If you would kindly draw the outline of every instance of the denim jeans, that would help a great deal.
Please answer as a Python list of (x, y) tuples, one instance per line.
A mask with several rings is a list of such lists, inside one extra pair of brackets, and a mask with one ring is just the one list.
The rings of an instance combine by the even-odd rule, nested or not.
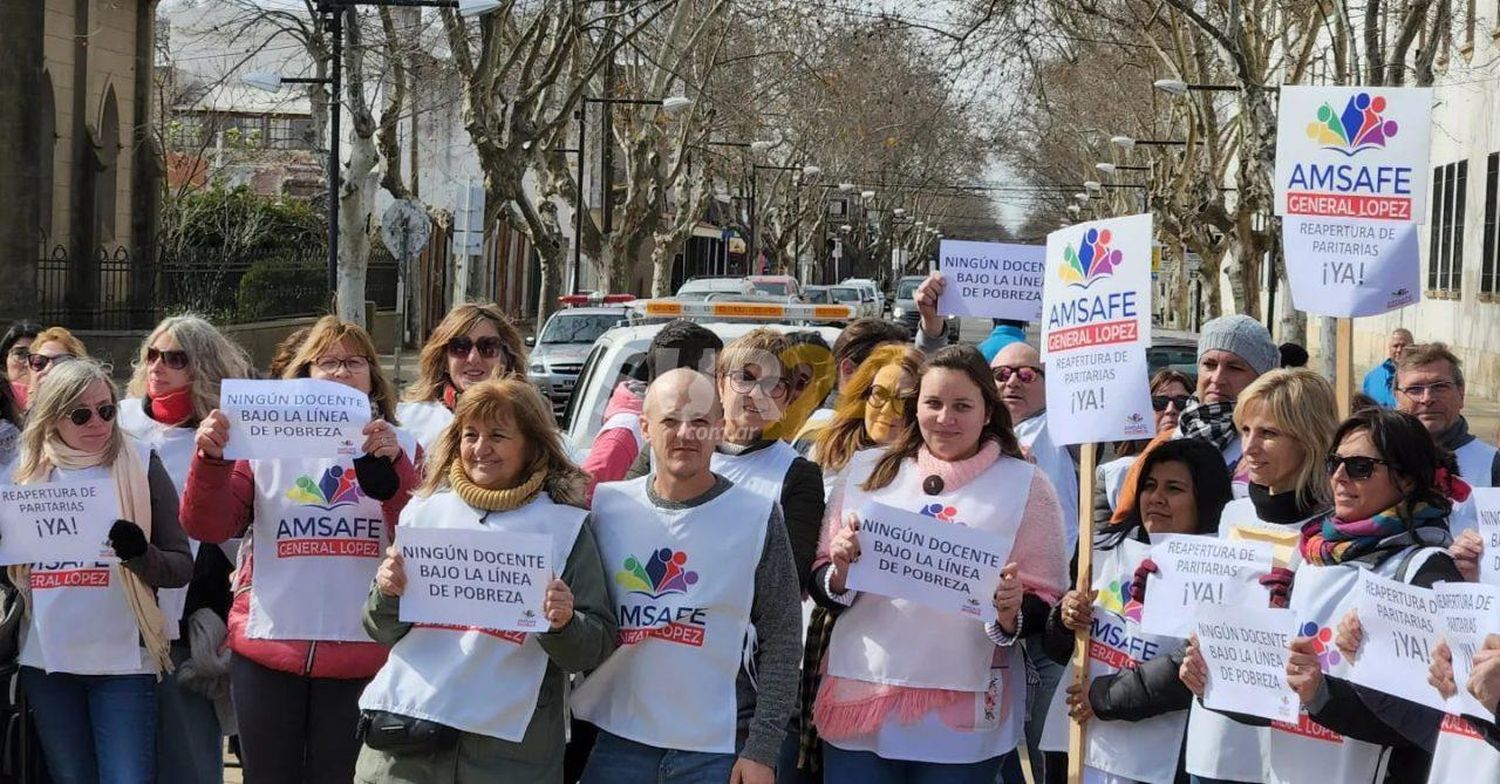
[(728, 781), (736, 759), (736, 754), (679, 751), (649, 746), (620, 737), (601, 729), (579, 784), (723, 784)]
[[(1025, 638), (1023, 644), (1029, 670), (1034, 670), (1040, 681), (1039, 685), (1027, 684), (1025, 738), (1032, 779), (1035, 784), (1060, 780), (1056, 774), (1050, 775), (1046, 772), (1046, 757), (1039, 747), (1044, 725), (1051, 702), (1065, 669), (1064, 665), (1055, 662), (1045, 652), (1041, 635)], [(1055, 755), (1061, 757), (1064, 767), (1066, 763), (1066, 755)]]
[(885, 759), (871, 752), (842, 750), (825, 742), (823, 748), (825, 784), (994, 784), (1005, 761), (1019, 754), (1014, 751), (995, 758), (967, 764), (948, 764)]
[(21, 668), (21, 685), (34, 712), (37, 731), (54, 784), (153, 784), (155, 777), (156, 704), (155, 679), (153, 675), (79, 675), (47, 672), (31, 667)]
[[(223, 784), (223, 738), (214, 703), (205, 696), (182, 687), (175, 672), (165, 675), (156, 688), (158, 713), (156, 766), (157, 770), (157, 784)], [(179, 666), (190, 657), (190, 649), (183, 639), (172, 644), (171, 657), (174, 665)]]

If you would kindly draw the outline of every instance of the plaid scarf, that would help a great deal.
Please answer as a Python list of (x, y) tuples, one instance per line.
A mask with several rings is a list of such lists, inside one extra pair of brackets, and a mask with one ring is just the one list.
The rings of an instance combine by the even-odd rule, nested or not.
[(1235, 401), (1225, 401), (1213, 403), (1202, 403), (1193, 398), (1179, 416), (1178, 426), (1181, 437), (1201, 440), (1209, 443), (1222, 452), (1238, 435), (1233, 419)]
[[(1305, 561), (1318, 566), (1346, 563), (1378, 551), (1401, 550), (1416, 544), (1447, 544), (1435, 541), (1431, 534), (1442, 534), (1436, 539), (1450, 539), (1446, 527), (1447, 510), (1423, 501), (1403, 501), (1366, 519), (1347, 521), (1338, 518), (1332, 513), (1309, 521), (1302, 528), (1301, 552)], [(1433, 531), (1421, 531), (1428, 528), (1437, 529)]]
[(834, 616), (822, 607), (814, 607), (811, 616), (805, 646), (799, 709), (800, 726), (799, 751), (796, 769), (808, 774), (816, 774), (821, 768), (821, 742), (812, 719), (814, 701), (820, 685), (824, 660), (828, 650), (834, 623)]

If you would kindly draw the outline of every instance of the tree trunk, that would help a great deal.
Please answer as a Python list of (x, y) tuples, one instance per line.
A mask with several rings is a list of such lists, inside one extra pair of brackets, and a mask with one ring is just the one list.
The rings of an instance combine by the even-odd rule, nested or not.
[(364, 309), (370, 241), (367, 225), (372, 208), (376, 181), (375, 170), (379, 160), (374, 141), (371, 137), (355, 135), (350, 146), (351, 152), (340, 195), (338, 284), (337, 311), (340, 319), (369, 327), (364, 322)]

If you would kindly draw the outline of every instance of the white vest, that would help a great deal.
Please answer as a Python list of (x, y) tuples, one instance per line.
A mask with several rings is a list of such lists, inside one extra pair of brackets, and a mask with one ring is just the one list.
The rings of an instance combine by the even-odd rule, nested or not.
[(1465, 718), (1452, 715), (1444, 715), (1433, 754), (1428, 784), (1450, 784), (1454, 782), (1500, 782), (1500, 751), (1488, 743), (1481, 732)]
[(1068, 550), (1075, 549), (1077, 542), (1079, 518), (1078, 514), (1079, 492), (1077, 469), (1067, 448), (1056, 444), (1052, 441), (1047, 426), (1047, 414), (1043, 412), (1017, 423), (1014, 430), (1020, 444), (1027, 449), (1032, 461), (1051, 481), (1061, 508)]
[[(401, 429), (412, 435), (424, 451), (430, 450), (453, 419), (453, 413), (440, 401), (425, 401), (421, 402), (404, 402), (397, 405), (396, 416)], [(414, 456), (414, 452), (407, 453)]]
[(742, 486), (779, 504), (787, 473), (795, 459), (799, 456), (795, 449), (784, 441), (777, 440), (769, 445), (746, 454), (732, 455), (716, 451), (711, 458), (711, 470), (738, 486)]
[[(180, 502), (185, 486), (189, 467), (196, 450), (196, 432), (194, 428), (168, 426), (151, 419), (144, 411), (142, 398), (129, 398), (119, 402), (118, 421), (122, 430), (149, 446), (155, 451), (177, 490)], [(180, 635), (180, 622), (184, 614), (189, 585), (178, 588), (162, 589), (157, 591), (158, 601), (167, 624), (167, 638), (176, 641)], [(196, 561), (201, 542), (189, 536), (190, 552)]]
[[(253, 583), (250, 594), (248, 637), (259, 639), (370, 642), (361, 624), (362, 612), (373, 578), (389, 542), (380, 502), (365, 495), (358, 483), (351, 458), (264, 460), (250, 461), (255, 483), (254, 523), (246, 542), (254, 556)], [(411, 436), (397, 428), (398, 444), (410, 459), (417, 445)]]
[(7, 421), (0, 421), (0, 484), (15, 484), (11, 474), (19, 454), (21, 430), (14, 424)]
[[(19, 663), (47, 671), (84, 675), (144, 674), (154, 672), (148, 665), (135, 616), (128, 603), (121, 574), (123, 563), (77, 562), (33, 563), (31, 575), (31, 612), (22, 630)], [(110, 479), (109, 468), (97, 467), (79, 470), (54, 469), (49, 480), (76, 481)], [(137, 459), (149, 468), (150, 449), (127, 436), (119, 459)]]
[(613, 734), (653, 747), (695, 752), (734, 753), (737, 722), (736, 683), (743, 661), (754, 654), (754, 630), (750, 620), (757, 567), (763, 554), (772, 500), (737, 484), (706, 503), (687, 509), (663, 509), (652, 504), (647, 494), (649, 476), (597, 486), (593, 502), (595, 529), (619, 623), (620, 647), (572, 691), (572, 712)]
[[(1139, 564), (1149, 555), (1149, 545), (1128, 538), (1109, 550), (1097, 553), (1092, 587), (1100, 592), (1094, 608), (1089, 647), (1089, 685), (1096, 678), (1113, 674), (1170, 651), (1181, 644), (1179, 639), (1143, 634), (1139, 628), (1141, 604), (1132, 604), (1121, 587), (1129, 585)], [(1088, 768), (1126, 780), (1154, 784), (1173, 784), (1189, 712), (1185, 709), (1135, 721), (1108, 721), (1095, 718), (1087, 724), (1085, 763)], [(1065, 687), (1073, 682), (1074, 668), (1070, 662), (1052, 699), (1040, 746), (1045, 751), (1067, 752), (1069, 723)]]
[[(977, 693), (985, 691), (995, 647), (978, 620), (942, 612), (902, 599), (863, 593), (840, 616), (829, 643), (828, 664), (829, 675), (876, 683)], [(926, 515), (929, 508), (956, 510), (953, 522), (991, 533), (1001, 538), (1000, 551), (1010, 553), (1025, 508), (1035, 467), (1023, 461), (1003, 456), (977, 477), (955, 490), (929, 496), (922, 489), (924, 476), (913, 459), (904, 461), (891, 484), (869, 494), (860, 487), (884, 452), (876, 448), (856, 453), (849, 463), (843, 509), (856, 512), (867, 499)]]
[[(1496, 452), (1496, 448), (1476, 438), (1454, 452), (1459, 465), (1459, 476), (1472, 487), (1491, 487), (1491, 472)], [(1449, 528), (1455, 536), (1465, 530), (1476, 530), (1479, 523), (1475, 498), (1471, 497), (1463, 502), (1455, 504), (1449, 519)]]
[[(416, 625), (392, 647), (388, 660), (362, 694), (359, 707), (426, 719), (468, 732), (520, 743), (532, 719), (549, 658), (533, 634), (482, 629)], [(413, 499), (402, 512), (400, 526), (416, 528), (456, 528), (513, 533), (551, 534), (554, 570), (560, 575), (587, 516), (586, 510), (556, 504), (544, 493), (520, 509), (487, 515), (466, 503), (450, 489), (427, 498)]]

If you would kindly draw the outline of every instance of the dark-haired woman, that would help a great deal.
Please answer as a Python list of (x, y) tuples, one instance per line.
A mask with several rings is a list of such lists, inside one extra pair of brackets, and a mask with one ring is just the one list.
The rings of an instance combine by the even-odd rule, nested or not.
[[(1336, 448), (1325, 458), (1334, 509), (1304, 524), (1299, 545), (1303, 565), (1298, 568), (1289, 601), (1299, 620), (1338, 630), (1336, 642), (1344, 658), (1356, 659), (1364, 637), (1356, 611), (1355, 587), (1363, 570), (1426, 589), (1441, 581), (1460, 582), (1463, 578), (1446, 549), (1452, 540), (1446, 525), (1456, 495), (1467, 497), (1467, 486), (1456, 478), (1451, 456), (1441, 453), (1420, 422), (1409, 415), (1381, 409), (1365, 409), (1345, 421), (1335, 433)], [(1266, 781), (1276, 784), (1315, 781), (1333, 784), (1378, 781), (1399, 784), (1425, 780), (1442, 712), (1323, 673), (1314, 637), (1302, 636), (1292, 642), (1286, 680), (1300, 698), (1308, 720), (1344, 736), (1343, 743), (1296, 746), (1277, 744), (1287, 733), (1273, 731), (1266, 761)], [(1182, 669), (1185, 683), (1200, 695), (1206, 684), (1207, 670), (1195, 644), (1190, 644)]]
[[(955, 346), (938, 350), (922, 367), (918, 381), (916, 425), (888, 450), (859, 452), (849, 463), (847, 484), (833, 496), (811, 588), (814, 598), (839, 616), (828, 650), (826, 672), (815, 700), (814, 721), (824, 741), (825, 781), (834, 783), (904, 781), (941, 776), (943, 781), (991, 784), (1022, 738), (1026, 678), (1017, 640), (1041, 633), (1051, 605), (1066, 587), (1065, 535), (1058, 501), (1047, 479), (1023, 458), (986, 362), (973, 347)], [(847, 589), (848, 567), (861, 556), (856, 511), (869, 499), (988, 532), (1004, 541), (1009, 554), (992, 601), (999, 619), (989, 623), (924, 608), (911, 602)]]
[[(1113, 515), (1130, 468), (1152, 439), (1117, 442), (1115, 446), (1116, 458), (1099, 466), (1095, 473), (1096, 479), (1093, 500), (1093, 515), (1096, 531), (1108, 525)], [(1177, 429), (1179, 415), (1190, 399), (1192, 392), (1192, 382), (1184, 373), (1165, 367), (1153, 376), (1150, 383), (1151, 400), (1154, 413), (1155, 436), (1173, 433)]]
[(397, 417), (425, 450), (433, 445), (450, 422), (459, 396), (469, 387), (486, 380), (524, 371), (526, 359), (525, 349), (520, 335), (496, 305), (460, 304), (452, 309), (435, 328), (420, 354), (418, 379), (408, 387), (404, 398), (397, 410)]
[[(1158, 653), (1138, 665), (1094, 677), (1084, 689), (1070, 685), (1066, 691), (1066, 717), (1060, 703), (1049, 718), (1048, 736), (1055, 734), (1051, 724), (1072, 717), (1081, 721), (1096, 720), (1088, 727), (1088, 765), (1145, 782), (1189, 781), (1181, 754), (1174, 766), (1162, 764), (1167, 760), (1158, 738), (1182, 738), (1192, 695), (1177, 676), (1185, 644), (1161, 651), (1162, 640), (1151, 640)], [(1214, 446), (1194, 438), (1161, 442), (1138, 458), (1142, 463), (1135, 490), (1138, 501), (1127, 518), (1100, 531), (1095, 538), (1095, 559), (1104, 558), (1127, 542), (1149, 544), (1151, 536), (1170, 534), (1214, 535), (1218, 532), (1222, 511), (1232, 498), (1231, 477)], [(1098, 591), (1086, 592), (1071, 589), (1050, 614), (1044, 640), (1048, 656), (1064, 664), (1073, 656), (1076, 629), (1091, 629)], [(1117, 579), (1129, 581), (1140, 557), (1119, 558), (1124, 570)], [(1117, 616), (1112, 622), (1119, 628), (1126, 627)]]
[(0, 353), (4, 358), (5, 377), (16, 405), (21, 411), (27, 407), (27, 398), (29, 391), (29, 369), (30, 348), (34, 340), (44, 329), (40, 324), (28, 321), (17, 321), (12, 323), (0, 340)]

